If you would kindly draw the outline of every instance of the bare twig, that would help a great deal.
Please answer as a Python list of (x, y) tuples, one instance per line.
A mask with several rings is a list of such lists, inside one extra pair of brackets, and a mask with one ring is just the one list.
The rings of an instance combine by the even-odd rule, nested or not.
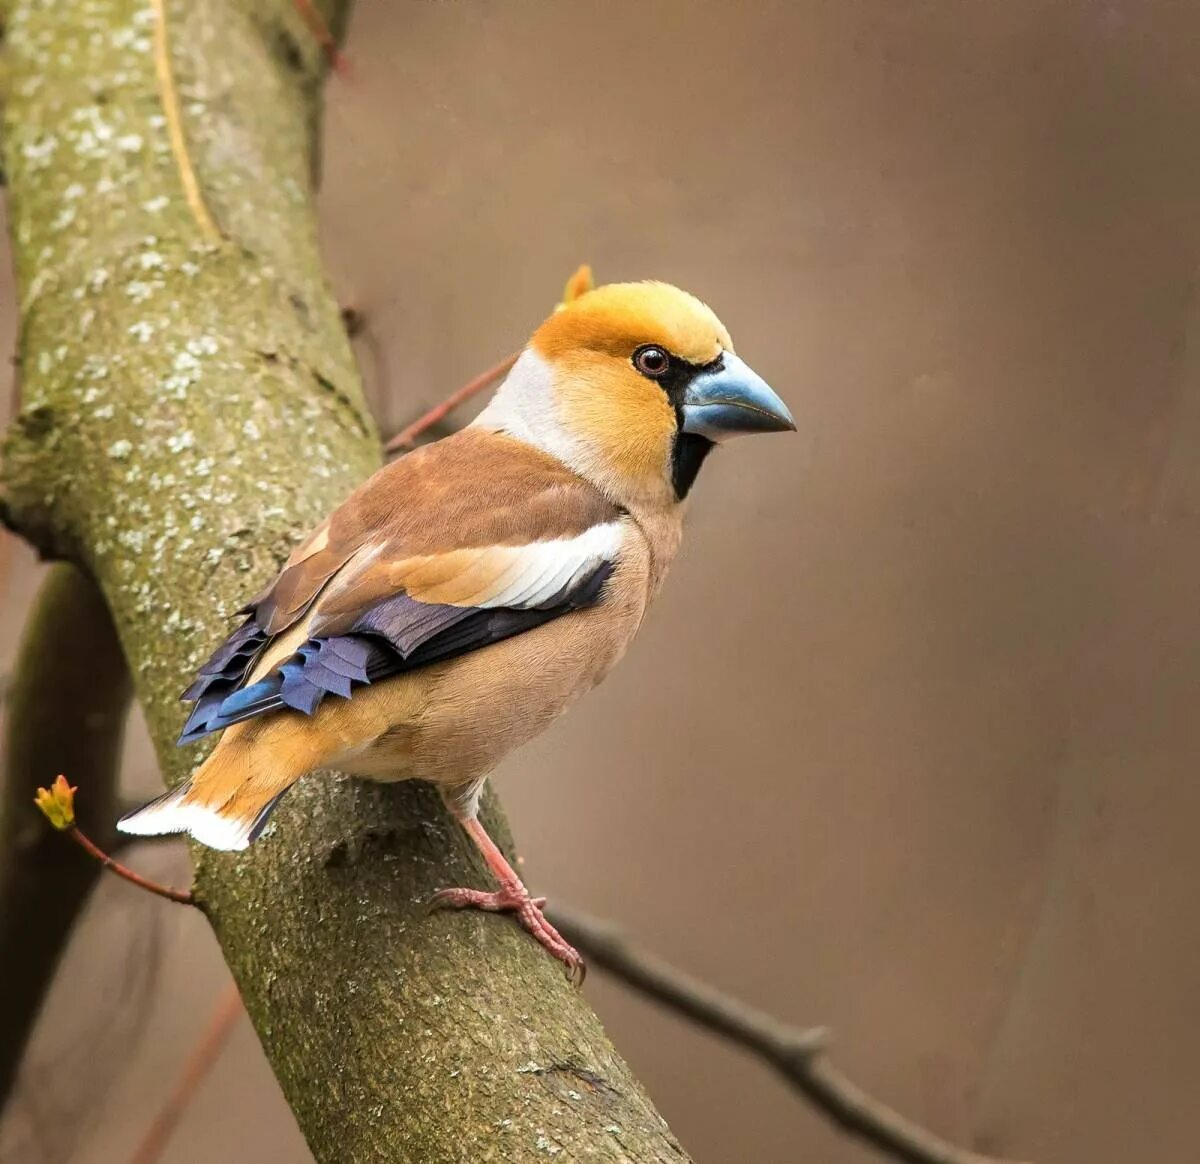
[(177, 903), (190, 905), (195, 904), (193, 896), (189, 891), (179, 890), (162, 885), (135, 872), (117, 861), (106, 853), (75, 826), (64, 831), (82, 848), (106, 869), (137, 887)]
[(175, 1085), (133, 1154), (131, 1164), (157, 1164), (186, 1108), (217, 1060), (244, 1009), (236, 986), (231, 982), (222, 995), (201, 1039), (190, 1054)]
[(221, 236), (207, 209), (188, 151), (170, 57), (169, 33), (165, 0), (151, 0), (155, 15), (155, 25), (153, 46), (155, 67), (160, 97), (171, 146), (186, 201), (200, 231), (209, 242), (219, 242)]
[(414, 444), (417, 437), (466, 401), (494, 384), (509, 372), (517, 360), (519, 353), (514, 353), (470, 380), (389, 440), (385, 446), (385, 451), (389, 453), (410, 449)]
[(952, 1145), (862, 1091), (828, 1062), (823, 1053), (829, 1037), (825, 1028), (796, 1029), (710, 986), (630, 943), (614, 925), (563, 905), (553, 905), (546, 911), (554, 926), (592, 962), (637, 991), (752, 1052), (773, 1067), (839, 1126), (907, 1164), (1006, 1164), (1000, 1160)]
[(75, 815), (75, 795), (78, 789), (70, 785), (63, 774), (59, 774), (49, 788), (39, 787), (34, 798), (34, 803), (56, 831), (65, 833), (105, 868), (139, 888), (181, 904), (195, 904), (190, 892), (175, 890), (143, 877), (116, 861), (92, 841), (79, 829)]
[[(466, 401), (499, 381), (510, 372), (520, 355), (517, 351), (469, 381), (385, 443), (385, 452), (391, 453), (412, 448), (418, 436), (436, 424)], [(595, 287), (592, 267), (586, 263), (579, 266), (567, 280), (556, 310), (560, 309)]]

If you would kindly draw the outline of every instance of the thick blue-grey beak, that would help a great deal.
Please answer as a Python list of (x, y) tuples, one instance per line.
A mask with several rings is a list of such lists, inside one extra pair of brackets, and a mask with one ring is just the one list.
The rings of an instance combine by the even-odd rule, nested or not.
[(795, 430), (796, 426), (788, 408), (772, 389), (742, 360), (730, 352), (724, 352), (720, 368), (696, 374), (683, 394), (681, 430), (717, 443), (742, 434)]

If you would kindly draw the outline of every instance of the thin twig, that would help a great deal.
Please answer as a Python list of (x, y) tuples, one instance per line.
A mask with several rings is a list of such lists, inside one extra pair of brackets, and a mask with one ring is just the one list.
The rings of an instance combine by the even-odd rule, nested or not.
[(211, 242), (220, 242), (221, 236), (207, 209), (188, 151), (171, 63), (166, 6), (166, 0), (151, 0), (155, 15), (154, 58), (160, 98), (165, 118), (171, 146), (186, 201), (201, 233)]
[(190, 1055), (176, 1083), (132, 1156), (131, 1164), (157, 1164), (188, 1104), (217, 1060), (244, 1009), (236, 985), (231, 982), (220, 1000), (203, 1036)]
[(164, 886), (135, 872), (114, 859), (93, 842), (76, 826), (63, 830), (79, 845), (105, 868), (134, 885), (166, 899), (182, 904), (195, 905), (193, 895), (189, 892)]
[(293, 0), (294, 7), (305, 23), (312, 35), (324, 52), (331, 68), (345, 79), (349, 73), (349, 63), (320, 13), (311, 0)]
[[(507, 357), (468, 382), (386, 442), (385, 453), (391, 453), (412, 448), (418, 436), (430, 428), (463, 403), (501, 379), (510, 372), (520, 356), (519, 352)], [(555, 311), (561, 310), (580, 297), (593, 289), (595, 285), (593, 271), (589, 264), (584, 263), (577, 268), (567, 280)]]
[(469, 399), (486, 389), (507, 374), (518, 359), (519, 353), (514, 353), (466, 383), (389, 440), (385, 446), (385, 451), (389, 453), (411, 448), (419, 435)]
[(907, 1164), (1006, 1164), (1002, 1161), (952, 1145), (862, 1091), (831, 1064), (823, 1053), (829, 1037), (825, 1028), (797, 1029), (721, 992), (631, 944), (614, 925), (567, 907), (555, 904), (546, 910), (549, 921), (596, 965), (644, 995), (745, 1048), (769, 1063), (839, 1126)]

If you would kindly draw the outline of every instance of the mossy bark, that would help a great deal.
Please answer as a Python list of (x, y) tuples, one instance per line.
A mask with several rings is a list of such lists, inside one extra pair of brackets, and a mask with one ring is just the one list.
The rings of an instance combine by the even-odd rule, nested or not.
[[(183, 716), (176, 696), (227, 628), (235, 609), (277, 569), (291, 545), (379, 463), (378, 443), (335, 304), (321, 272), (310, 195), (322, 60), (289, 0), (169, 0), (172, 55), (192, 160), (221, 241), (207, 241), (184, 197), (154, 72), (152, 7), (147, 0), (9, 0), (4, 144), (20, 295), (23, 407), (3, 447), (3, 502), (9, 521), (49, 554), (72, 558), (98, 581), (107, 601), (169, 783), (188, 773), (201, 752), (172, 746)], [(196, 852), (196, 886), (274, 1069), (317, 1158), (340, 1162), (570, 1159), (679, 1161), (685, 1156), (561, 969), (504, 917), (425, 913), (425, 901), (440, 884), (487, 884), (482, 867), (428, 788), (372, 786), (325, 774), (305, 781), (283, 802), (270, 836), (243, 855)], [(325, 12), (336, 28), (345, 11), (331, 3)]]

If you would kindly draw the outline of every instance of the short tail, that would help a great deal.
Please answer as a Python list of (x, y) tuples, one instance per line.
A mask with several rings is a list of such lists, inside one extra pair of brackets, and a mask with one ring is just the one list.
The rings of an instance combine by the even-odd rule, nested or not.
[(193, 777), (119, 820), (117, 826), (124, 833), (141, 836), (186, 833), (204, 845), (221, 850), (243, 850), (261, 835), (273, 810), (298, 777), (299, 773), (283, 778), (257, 775), (251, 765), (253, 749), (235, 744), (218, 747)]

